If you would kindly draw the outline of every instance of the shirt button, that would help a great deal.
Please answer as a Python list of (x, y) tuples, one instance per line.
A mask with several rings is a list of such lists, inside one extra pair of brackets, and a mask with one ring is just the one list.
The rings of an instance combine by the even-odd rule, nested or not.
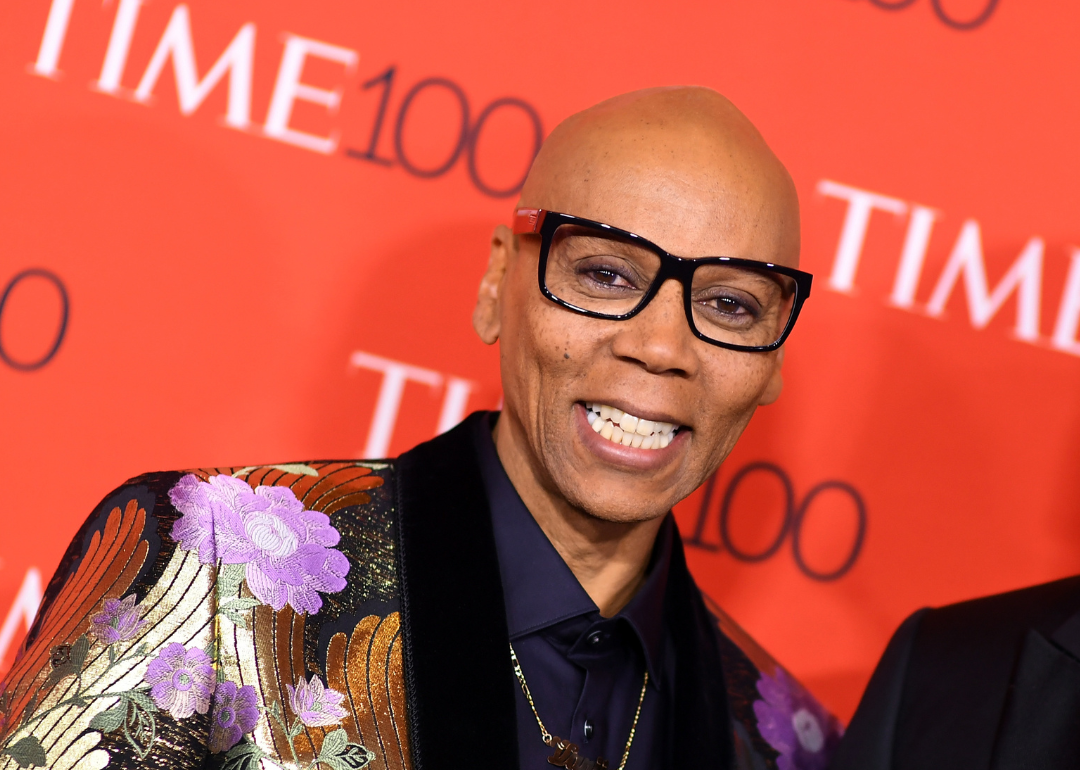
[(599, 644), (601, 642), (606, 638), (606, 634), (598, 630), (592, 632), (587, 636), (587, 640), (589, 644), (594, 646)]
[(586, 719), (584, 723), (584, 727), (583, 729), (585, 741), (590, 740), (592, 736), (594, 731), (594, 727), (590, 719)]

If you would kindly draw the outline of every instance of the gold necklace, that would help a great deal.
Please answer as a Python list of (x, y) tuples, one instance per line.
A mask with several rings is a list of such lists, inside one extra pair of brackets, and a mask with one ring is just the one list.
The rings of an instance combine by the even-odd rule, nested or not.
[[(512, 643), (510, 643), (510, 653), (514, 671), (541, 731), (542, 741), (554, 750), (554, 754), (547, 759), (550, 764), (572, 770), (607, 770), (608, 762), (600, 757), (594, 762), (579, 755), (579, 747), (571, 742), (553, 735), (546, 729), (539, 715)], [(625, 770), (630, 749), (634, 739), (649, 678), (647, 669), (628, 739), (625, 746), (622, 758), (617, 770)]]

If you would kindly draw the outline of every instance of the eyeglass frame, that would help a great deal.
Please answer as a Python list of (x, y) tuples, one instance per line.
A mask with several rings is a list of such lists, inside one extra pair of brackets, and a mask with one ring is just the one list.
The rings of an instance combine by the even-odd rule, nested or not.
[[(698, 339), (721, 348), (749, 352), (766, 352), (775, 350), (782, 346), (793, 329), (805, 301), (810, 295), (813, 276), (808, 272), (772, 263), (727, 256), (690, 258), (674, 255), (642, 236), (601, 222), (571, 215), (542, 209), (520, 208), (515, 211), (512, 230), (515, 235), (540, 235), (541, 241), (538, 264), (538, 283), (542, 294), (551, 301), (574, 312), (593, 318), (618, 321), (630, 319), (645, 309), (667, 280), (676, 280), (681, 284), (683, 291), (684, 309), (690, 329)], [(556, 296), (546, 286), (546, 269), (549, 251), (555, 231), (563, 224), (584, 225), (625, 238), (648, 249), (660, 258), (660, 267), (640, 302), (630, 312), (612, 315), (579, 307)], [(766, 346), (745, 346), (712, 339), (700, 332), (694, 322), (691, 296), (693, 276), (699, 265), (721, 264), (770, 271), (793, 278), (795, 285), (795, 296), (788, 322), (777, 340)]]

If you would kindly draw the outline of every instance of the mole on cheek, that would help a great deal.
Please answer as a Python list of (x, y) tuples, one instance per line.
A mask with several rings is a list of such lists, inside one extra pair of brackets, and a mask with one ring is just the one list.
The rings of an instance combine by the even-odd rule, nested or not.
[(567, 361), (570, 357), (569, 353), (565, 352), (564, 353), (564, 359), (567, 359)]

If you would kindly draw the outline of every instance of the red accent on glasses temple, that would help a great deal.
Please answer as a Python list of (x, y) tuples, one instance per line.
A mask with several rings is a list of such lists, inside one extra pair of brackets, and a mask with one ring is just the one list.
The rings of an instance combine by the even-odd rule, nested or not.
[(518, 235), (525, 234), (534, 234), (539, 232), (547, 212), (541, 209), (531, 209), (524, 208), (516, 210), (513, 222), (513, 233)]

